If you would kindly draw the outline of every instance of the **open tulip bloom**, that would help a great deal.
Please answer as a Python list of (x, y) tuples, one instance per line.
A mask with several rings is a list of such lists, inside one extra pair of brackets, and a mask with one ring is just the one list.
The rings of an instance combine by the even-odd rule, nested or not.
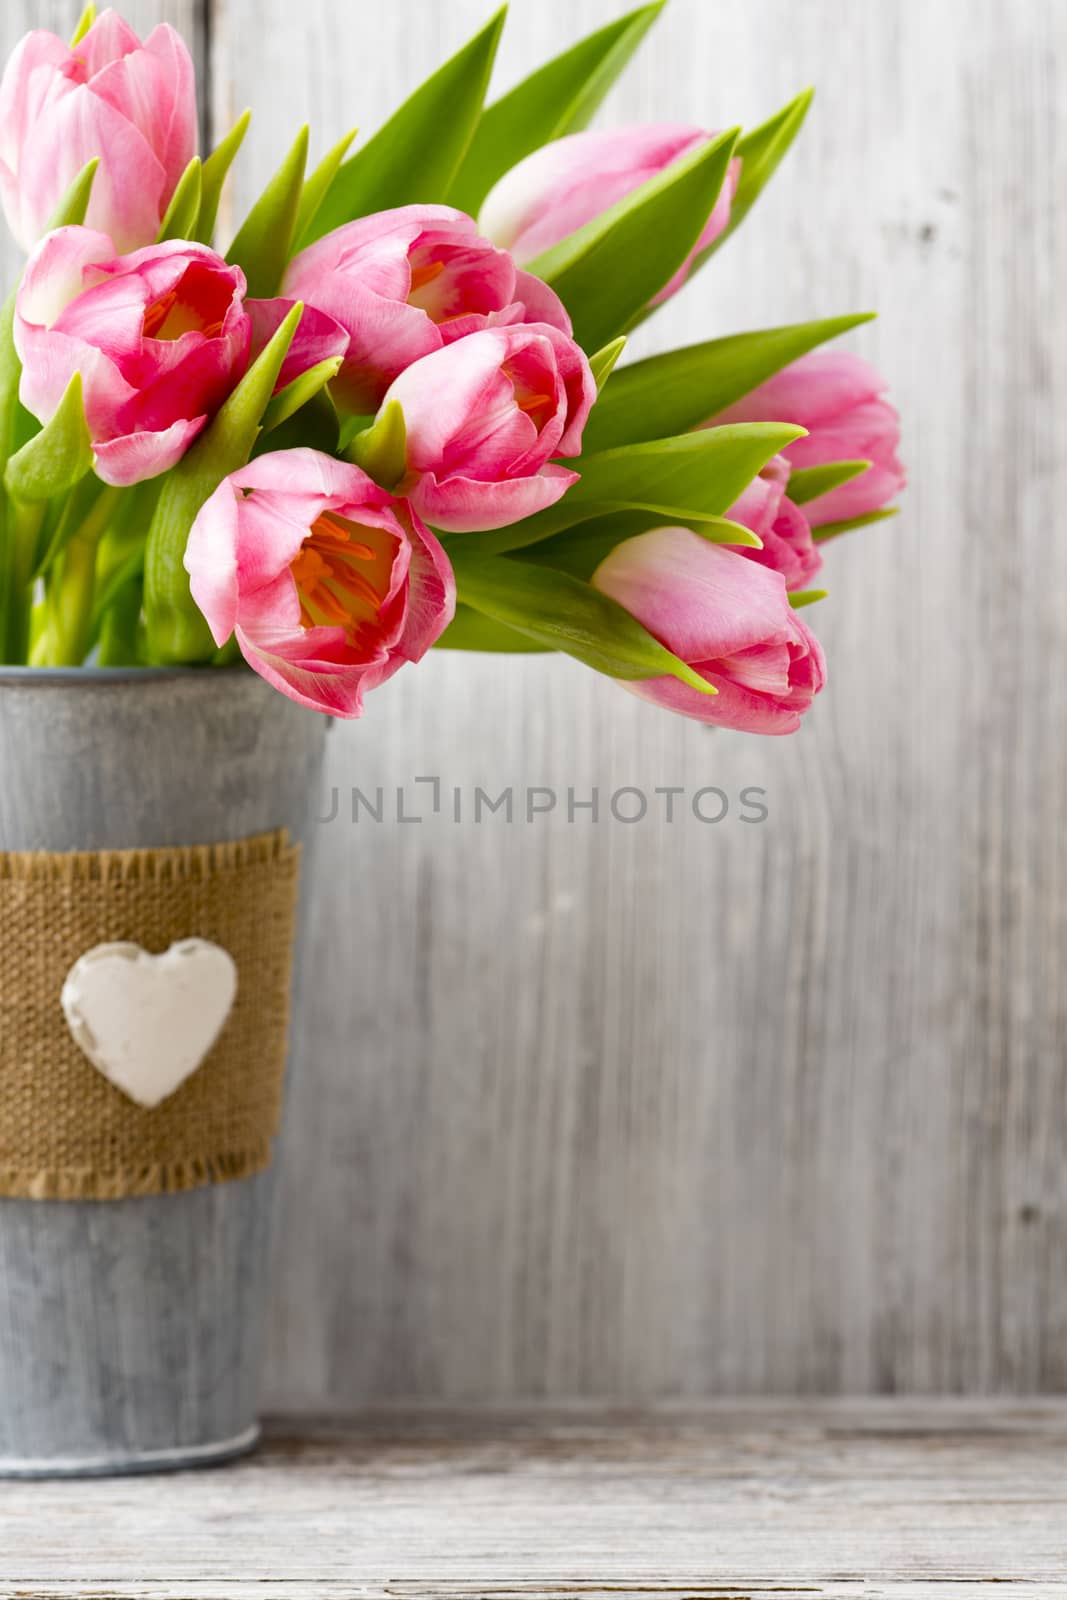
[(768, 735), (794, 732), (826, 680), (824, 655), (800, 608), (819, 598), (825, 541), (886, 516), (903, 483), (897, 417), (868, 362), (818, 347), (869, 319), (864, 313), (722, 338), (632, 363), (620, 359), (627, 334), (696, 276), (742, 221), (798, 133), (812, 96), (807, 90), (749, 134), (675, 122), (588, 131), (586, 122), (663, 7), (655, 0), (593, 34), (488, 106), (483, 99), (503, 21), (502, 12), (353, 153), (350, 134), (309, 171), (304, 128), (224, 252), (215, 235), (221, 192), (249, 125), (247, 113), (203, 161), (197, 153), (196, 85), (188, 48), (166, 24), (143, 40), (114, 12), (87, 7), (72, 42), (35, 30), (13, 52), (0, 83), (0, 201), (28, 262), (0, 321), (0, 664), (223, 667), (243, 661), (282, 693), (323, 714), (358, 717), (368, 692), (432, 648), (564, 651), (658, 705), (705, 722)]

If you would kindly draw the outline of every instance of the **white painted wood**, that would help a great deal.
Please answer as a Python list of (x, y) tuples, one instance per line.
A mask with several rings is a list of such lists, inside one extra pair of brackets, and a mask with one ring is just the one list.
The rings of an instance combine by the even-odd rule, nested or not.
[[(767, 1391), (1062, 1389), (1067, 1383), (1067, 850), (1062, 820), (1067, 789), (1067, 545), (1058, 530), (1067, 477), (1063, 431), (1066, 150), (1062, 114), (1067, 11), (1060, 0), (899, 0), (879, 8), (835, 0), (676, 0), (605, 112), (609, 119), (757, 120), (809, 80), (820, 90), (806, 134), (736, 241), (640, 335), (640, 350), (736, 328), (877, 305), (883, 320), (852, 341), (887, 370), (903, 412), (912, 485), (899, 523), (860, 534), (832, 554), (830, 603), (810, 616), (830, 651), (831, 685), (799, 738), (765, 744), (672, 721), (570, 663), (439, 657), (376, 694), (365, 722), (334, 734), (332, 783), (392, 792), (436, 773), (448, 789), (617, 786), (765, 787), (767, 823), (567, 821), (565, 806), (533, 822), (336, 823), (324, 828), (307, 1078), (296, 1100), (269, 1376), (275, 1405), (326, 1407), (374, 1398)], [(238, 168), (246, 201), (307, 116), (319, 149), (355, 121), (368, 130), (490, 10), (482, 1), (334, 0), (124, 0), (138, 26), (165, 14), (193, 35), (211, 13), (214, 121), (253, 103), (259, 120)], [(500, 84), (623, 9), (623, 0), (513, 0)], [(71, 25), (77, 4), (8, 0), (0, 24), (5, 49), (26, 25)]]
[[(835, 0), (676, 1), (610, 105), (608, 119), (758, 120), (810, 80), (820, 91), (806, 135), (730, 249), (641, 333), (641, 350), (732, 329), (877, 305), (883, 320), (852, 342), (884, 367), (903, 412), (911, 485), (899, 523), (859, 534), (832, 553), (829, 603), (810, 615), (829, 647), (831, 686), (799, 738), (765, 743), (672, 721), (570, 663), (448, 657), (403, 674), (333, 740), (333, 783), (392, 792), (423, 774), (463, 788), (679, 785), (766, 788), (767, 823), (568, 822), (564, 811), (528, 824), (336, 822), (324, 830), (309, 1081), (297, 1099), (270, 1368), (277, 1405), (345, 1406), (372, 1398), (868, 1390), (1033, 1390), (1067, 1385), (1067, 896), (1063, 815), (1067, 786), (1067, 546), (1058, 529), (1067, 483), (1063, 438), (1066, 149), (1062, 116), (1067, 10), (1058, 0), (900, 0), (879, 8)], [(216, 117), (252, 102), (261, 115), (240, 175), (245, 200), (272, 169), (298, 120), (311, 117), (318, 149), (355, 121), (369, 129), (484, 18), (483, 0), (338, 7), (329, 0), (222, 0), (216, 7)], [(621, 0), (516, 0), (500, 59), (501, 84), (622, 9)]]
[(666, 1409), (624, 1416), (598, 1411), (481, 1412), (472, 1415), (371, 1413), (357, 1427), (317, 1431), (297, 1422), (272, 1433), (259, 1456), (221, 1472), (64, 1484), (5, 1485), (0, 1500), (0, 1588), (25, 1600), (175, 1600), (248, 1600), (269, 1590), (291, 1600), (518, 1600), (522, 1597), (688, 1596), (924, 1600), (941, 1593), (968, 1600), (990, 1595), (1050, 1600), (1067, 1596), (1067, 1413), (1061, 1404), (825, 1403)]

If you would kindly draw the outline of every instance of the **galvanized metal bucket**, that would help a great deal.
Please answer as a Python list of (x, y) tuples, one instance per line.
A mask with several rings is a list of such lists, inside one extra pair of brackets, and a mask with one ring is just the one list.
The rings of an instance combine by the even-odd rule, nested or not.
[[(70, 1476), (156, 1470), (218, 1461), (247, 1451), (257, 1439), (257, 1389), (266, 1306), (274, 1168), (249, 1178), (187, 1192), (113, 1201), (40, 1201), (0, 1198), (0, 1476)], [(0, 667), (0, 851), (63, 851), (191, 845), (235, 840), (285, 827), (306, 846), (319, 791), (326, 721), (288, 701), (247, 671), (35, 671)], [(295, 981), (293, 1038), (299, 1038), (299, 956)]]

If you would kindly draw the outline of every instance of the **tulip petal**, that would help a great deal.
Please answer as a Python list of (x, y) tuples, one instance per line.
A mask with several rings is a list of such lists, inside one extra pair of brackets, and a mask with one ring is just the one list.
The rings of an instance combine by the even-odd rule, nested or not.
[(532, 273), (521, 270), (516, 273), (515, 298), (523, 307), (526, 314), (522, 320), (532, 323), (544, 323), (557, 329), (568, 337), (572, 335), (572, 323), (568, 312), (557, 294), (549, 285)]
[(408, 529), (411, 541), (411, 562), (408, 577), (408, 598), (403, 631), (396, 647), (397, 654), (407, 661), (418, 662), (439, 637), (455, 614), (456, 586), (451, 565), (440, 543), (409, 507), (400, 502), (395, 512)]
[(623, 683), (624, 688), (660, 707), (708, 724), (765, 736), (791, 735), (799, 730), (803, 713), (809, 707), (769, 699), (742, 688), (709, 670), (701, 673), (718, 690), (714, 696), (702, 694), (673, 678), (667, 677)]
[(35, 238), (43, 230), (59, 198), (90, 159), (100, 159), (88, 210), (87, 225), (108, 231), (119, 253), (139, 247), (156, 235), (162, 213), (166, 172), (141, 133), (118, 111), (83, 84), (60, 100), (27, 136), (18, 170), (25, 207), (32, 211), (22, 219)]
[(711, 136), (700, 128), (679, 124), (648, 124), (616, 129), (587, 131), (566, 136), (535, 150), (500, 180), (481, 207), (479, 223), (488, 237), (509, 249), (519, 263), (528, 262), (589, 222)]
[(93, 438), (106, 437), (113, 431), (111, 424), (116, 411), (134, 397), (136, 392), (125, 381), (113, 362), (106, 356), (80, 340), (30, 324), (20, 325), (16, 318), (16, 348), (23, 364), (19, 387), (19, 398), (29, 412), (44, 424), (52, 417), (76, 371), (81, 373), (86, 417)]
[(94, 445), (96, 474), (107, 484), (123, 488), (155, 477), (175, 466), (208, 422), (205, 414), (192, 419), (178, 421), (162, 431), (131, 434)]
[(651, 632), (684, 661), (699, 662), (730, 656), (787, 633), (790, 617), (781, 576), (758, 566), (738, 553), (705, 540), (688, 529), (666, 526), (626, 540), (611, 552), (595, 573), (593, 583), (638, 617)]
[(794, 423), (810, 430), (850, 409), (880, 395), (887, 386), (885, 380), (871, 364), (850, 351), (811, 352), (788, 365), (717, 417), (716, 423), (773, 420)]
[(580, 474), (551, 463), (536, 475), (496, 482), (485, 482), (452, 475), (439, 483), (433, 474), (425, 474), (409, 493), (410, 502), (429, 525), (451, 532), (480, 531), (508, 526), (555, 504), (578, 479)]
[(153, 146), (162, 161), (166, 175), (165, 204), (169, 204), (175, 188), (190, 160), (196, 155), (199, 145), (195, 67), (189, 50), (180, 34), (170, 24), (159, 24), (144, 43), (144, 53), (160, 60), (163, 70), (159, 80), (161, 103), (157, 114), (161, 132), (160, 144)]
[[(305, 305), (296, 333), (290, 345), (275, 390), (280, 390), (319, 363), (345, 354), (349, 346), (349, 335), (339, 322), (324, 312), (310, 305)], [(277, 297), (269, 300), (248, 299), (243, 305), (251, 321), (251, 359), (255, 359), (267, 345), (297, 301)]]
[(139, 37), (130, 25), (112, 9), (108, 8), (98, 16), (81, 40), (73, 54), (83, 65), (86, 77), (93, 77), (105, 70), (108, 65), (140, 49)]
[(57, 35), (44, 30), (35, 30), (26, 34), (9, 57), (0, 82), (0, 158), (13, 173), (18, 171), (20, 151), (27, 135), (52, 99), (73, 90), (73, 81), (60, 75), (71, 59), (69, 48)]
[[(363, 713), (363, 695), (368, 668), (330, 659), (329, 651), (343, 649), (343, 631), (339, 629), (310, 629), (299, 646), (291, 640), (272, 648), (239, 626), (235, 635), (245, 661), (266, 681), (289, 698), (311, 710), (349, 720), (357, 718)], [(303, 657), (303, 649), (320, 652)]]

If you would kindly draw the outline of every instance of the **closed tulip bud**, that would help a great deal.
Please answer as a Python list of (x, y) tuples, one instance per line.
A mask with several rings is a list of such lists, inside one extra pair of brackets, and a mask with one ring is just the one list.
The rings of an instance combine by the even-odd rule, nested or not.
[(12, 233), (27, 252), (33, 248), (72, 181), (92, 158), (99, 158), (86, 222), (111, 237), (117, 253), (135, 250), (154, 240), (181, 175), (198, 148), (194, 67), (186, 45), (172, 27), (160, 24), (144, 42), (113, 10), (102, 13), (75, 48), (43, 29), (29, 33), (13, 53), (0, 81), (0, 197)]
[(782, 576), (683, 527), (663, 527), (621, 542), (598, 567), (591, 582), (637, 618), (649, 632), (716, 689), (716, 695), (705, 695), (674, 678), (666, 676), (624, 685), (643, 698), (701, 721), (749, 732), (772, 735), (793, 733), (825, 682), (825, 660), (817, 639), (790, 605)]
[[(714, 134), (695, 126), (680, 124), (649, 124), (571, 134), (536, 150), (502, 177), (484, 202), (478, 221), (489, 238), (508, 249), (520, 263), (529, 262), (686, 156), (713, 140)], [(713, 210), (691, 254), (654, 299), (657, 304), (676, 292), (687, 279), (694, 259), (726, 229), (742, 163), (734, 159)]]
[(408, 475), (402, 487), (416, 509), (432, 525), (451, 532), (493, 529), (514, 523), (555, 503), (580, 476), (552, 459), (579, 455), (583, 429), (597, 392), (587, 358), (572, 338), (546, 324), (522, 324), (474, 332), (413, 364), (390, 387), (384, 403), (397, 402), (405, 421)]

